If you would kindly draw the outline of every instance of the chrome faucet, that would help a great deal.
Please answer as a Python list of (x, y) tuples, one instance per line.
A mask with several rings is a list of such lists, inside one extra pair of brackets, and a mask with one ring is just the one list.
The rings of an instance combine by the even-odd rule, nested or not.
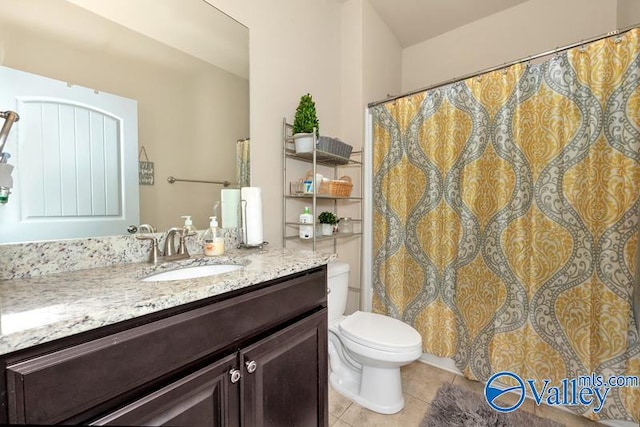
[(175, 244), (175, 234), (180, 232), (183, 229), (175, 227), (171, 227), (167, 232), (164, 244), (164, 257), (168, 257), (176, 255)]
[[(164, 251), (160, 252), (157, 238), (149, 235), (144, 235), (136, 236), (137, 239), (142, 240), (151, 240), (152, 244), (148, 262), (155, 264), (161, 263), (161, 262), (185, 259), (190, 257), (186, 245), (186, 237), (194, 235), (196, 233), (188, 233), (187, 229), (176, 227), (171, 227), (167, 232), (164, 244)], [(151, 226), (145, 224), (140, 226), (140, 230), (156, 230)], [(179, 246), (176, 252), (175, 243), (175, 235), (179, 234)]]

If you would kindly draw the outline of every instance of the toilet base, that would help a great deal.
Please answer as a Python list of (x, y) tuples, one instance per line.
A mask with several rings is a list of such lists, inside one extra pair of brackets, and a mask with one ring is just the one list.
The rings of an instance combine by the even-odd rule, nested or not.
[(340, 377), (332, 372), (330, 375), (330, 382), (333, 388), (338, 392), (353, 401), (370, 410), (383, 414), (393, 414), (402, 410), (404, 406), (404, 400), (402, 392), (400, 370), (399, 368), (379, 368), (367, 366), (363, 366), (360, 381), (355, 378), (345, 377)]

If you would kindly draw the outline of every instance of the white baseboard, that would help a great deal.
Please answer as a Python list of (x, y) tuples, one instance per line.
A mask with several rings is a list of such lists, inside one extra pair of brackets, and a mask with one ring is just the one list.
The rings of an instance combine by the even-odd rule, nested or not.
[(421, 357), (418, 360), (418, 361), (435, 367), (458, 375), (462, 375), (462, 373), (455, 365), (453, 359), (447, 358), (443, 358), (427, 353), (423, 353)]
[[(418, 361), (455, 374), (462, 375), (462, 373), (455, 365), (453, 359), (447, 358), (443, 358), (427, 353), (423, 353), (423, 354), (418, 360)], [(638, 424), (630, 421), (612, 420), (599, 420), (598, 422), (605, 425), (613, 427), (638, 427)], [(562, 410), (574, 414), (570, 410), (559, 405), (556, 409)], [(531, 396), (527, 395), (527, 398), (531, 399)]]

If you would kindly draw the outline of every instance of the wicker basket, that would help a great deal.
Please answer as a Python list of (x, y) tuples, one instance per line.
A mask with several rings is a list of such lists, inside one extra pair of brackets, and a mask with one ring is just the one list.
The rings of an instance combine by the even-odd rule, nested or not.
[(343, 176), (338, 180), (322, 181), (318, 190), (318, 194), (333, 197), (350, 197), (353, 186), (351, 178), (347, 176)]

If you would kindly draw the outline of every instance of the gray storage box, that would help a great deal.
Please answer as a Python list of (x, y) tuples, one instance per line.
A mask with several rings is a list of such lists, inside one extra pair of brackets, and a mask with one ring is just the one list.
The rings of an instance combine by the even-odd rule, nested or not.
[(347, 159), (350, 157), (353, 147), (343, 142), (338, 139), (324, 136), (320, 136), (318, 139), (316, 148), (321, 151), (323, 151)]

